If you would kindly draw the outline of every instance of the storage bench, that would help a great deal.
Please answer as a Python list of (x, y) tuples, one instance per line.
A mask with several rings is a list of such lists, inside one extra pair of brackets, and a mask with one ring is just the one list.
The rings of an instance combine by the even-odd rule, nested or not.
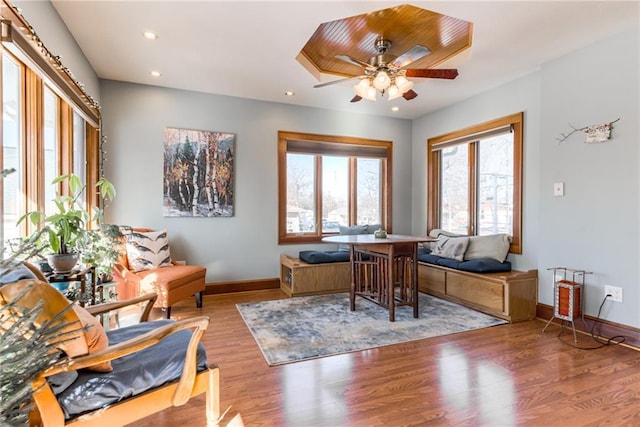
[(280, 288), (289, 297), (296, 296), (344, 292), (348, 292), (350, 288), (350, 262), (335, 262), (312, 264), (307, 263), (297, 258), (291, 257), (285, 254), (281, 254), (280, 261)]
[(418, 262), (418, 278), (420, 291), (468, 306), (479, 311), (513, 322), (535, 319), (536, 313), (538, 277), (537, 270), (504, 272), (496, 273), (475, 273), (458, 270), (441, 266)]

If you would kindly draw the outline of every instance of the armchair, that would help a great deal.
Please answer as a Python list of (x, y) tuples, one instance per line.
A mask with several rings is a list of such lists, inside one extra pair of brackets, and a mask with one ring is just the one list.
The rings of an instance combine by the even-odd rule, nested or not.
[[(114, 279), (117, 283), (116, 291), (120, 299), (132, 298), (145, 293), (152, 292), (157, 294), (158, 298), (154, 306), (162, 309), (166, 318), (170, 318), (171, 312), (171, 306), (175, 303), (191, 296), (195, 296), (196, 308), (202, 308), (202, 296), (205, 286), (206, 268), (201, 266), (187, 265), (173, 261), (157, 265), (145, 265), (144, 270), (136, 269), (126, 251), (114, 268)], [(168, 256), (168, 239), (165, 231), (156, 232), (147, 228), (134, 228), (130, 236), (128, 245), (132, 244), (138, 246), (137, 242), (131, 242), (131, 236), (149, 240), (164, 239), (165, 244), (159, 243), (158, 247), (162, 248), (166, 247), (166, 252)], [(151, 251), (144, 247), (143, 248), (147, 253)]]
[[(217, 426), (220, 418), (219, 395), (219, 368), (215, 365), (207, 365), (205, 350), (200, 340), (208, 325), (210, 318), (203, 316), (177, 321), (167, 320), (147, 321), (152, 306), (156, 299), (156, 294), (142, 295), (132, 300), (107, 303), (88, 307), (87, 311), (94, 316), (140, 303), (145, 304), (141, 316), (141, 323), (106, 332), (109, 342), (108, 347), (92, 352), (87, 331), (101, 326), (98, 322), (80, 329), (83, 316), (76, 309), (63, 311), (70, 304), (62, 294), (46, 282), (27, 279), (0, 286), (0, 305), (17, 297), (28, 289), (19, 301), (24, 307), (43, 303), (43, 310), (36, 322), (66, 322), (70, 329), (75, 328), (76, 334), (57, 346), (68, 354), (48, 369), (32, 383), (35, 409), (32, 413), (32, 424), (47, 426), (68, 426), (124, 425), (170, 407), (183, 405), (193, 396), (206, 393), (206, 418), (208, 426)], [(73, 375), (66, 388), (54, 392), (51, 384), (56, 375)], [(90, 369), (106, 362), (111, 363), (111, 371), (96, 372)]]

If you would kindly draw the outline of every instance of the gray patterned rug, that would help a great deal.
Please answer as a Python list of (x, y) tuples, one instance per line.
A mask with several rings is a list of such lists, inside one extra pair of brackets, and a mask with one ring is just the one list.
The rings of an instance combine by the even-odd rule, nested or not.
[(387, 310), (361, 298), (356, 298), (356, 312), (349, 311), (349, 293), (339, 293), (262, 302), (237, 304), (237, 309), (253, 335), (268, 364), (272, 366), (406, 342), (493, 326), (508, 322), (450, 302), (421, 293), (419, 302), (420, 316), (417, 320), (412, 317), (412, 307), (396, 307), (396, 322), (390, 322)]

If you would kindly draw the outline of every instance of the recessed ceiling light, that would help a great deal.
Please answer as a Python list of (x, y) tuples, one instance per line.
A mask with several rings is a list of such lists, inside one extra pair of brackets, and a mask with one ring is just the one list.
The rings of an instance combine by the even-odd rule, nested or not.
[(288, 96), (293, 96), (296, 94), (292, 91), (285, 91), (285, 95)]
[(150, 72), (151, 76), (155, 77), (159, 77), (161, 76), (161, 72), (156, 70), (154, 70)]
[(390, 109), (395, 112), (398, 111), (399, 111), (399, 107), (398, 106), (394, 106)]
[(152, 40), (156, 40), (159, 38), (157, 34), (153, 32), (149, 31), (145, 31), (143, 34), (143, 36), (147, 39)]

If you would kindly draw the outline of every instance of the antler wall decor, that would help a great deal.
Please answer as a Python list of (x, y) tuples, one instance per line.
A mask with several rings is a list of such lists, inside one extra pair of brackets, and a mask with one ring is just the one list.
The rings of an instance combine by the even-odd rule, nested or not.
[(559, 138), (555, 138), (561, 143), (570, 137), (574, 133), (580, 131), (584, 131), (587, 135), (584, 143), (596, 143), (603, 142), (610, 139), (610, 134), (613, 127), (612, 124), (620, 120), (619, 118), (611, 122), (599, 125), (595, 125), (587, 126), (580, 128), (576, 128), (570, 124), (569, 125), (572, 129), (572, 131), (568, 133), (561, 133)]

